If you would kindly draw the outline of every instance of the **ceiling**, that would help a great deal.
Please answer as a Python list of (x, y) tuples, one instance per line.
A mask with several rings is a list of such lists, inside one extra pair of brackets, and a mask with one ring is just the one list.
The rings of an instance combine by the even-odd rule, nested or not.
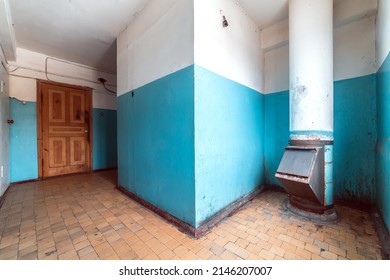
[(78, 63), (103, 69), (116, 74), (116, 38), (137, 13), (143, 9), (149, 0), (52, 0), (13, 0), (9, 2), (16, 41), (16, 46)]
[[(16, 39), (16, 46), (45, 54), (51, 56), (103, 69), (116, 74), (116, 38), (125, 27), (147, 4), (150, 0), (55, 0), (8, 0)], [(237, 0), (259, 27), (263, 28), (288, 17), (288, 0)]]
[(287, 18), (288, 16), (288, 0), (238, 0), (244, 8), (248, 14), (257, 25), (261, 29), (268, 26)]

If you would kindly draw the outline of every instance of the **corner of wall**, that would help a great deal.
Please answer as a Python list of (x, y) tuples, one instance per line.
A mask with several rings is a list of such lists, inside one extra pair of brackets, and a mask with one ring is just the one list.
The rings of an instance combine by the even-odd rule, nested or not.
[(390, 145), (390, 61), (390, 38), (388, 34), (390, 33), (390, 0), (378, 0), (378, 10), (376, 24), (376, 46), (378, 70), (376, 75), (377, 117), (377, 140), (375, 152), (376, 170), (376, 199), (380, 213), (387, 227), (390, 232)]
[(0, 92), (0, 199), (8, 188), (10, 183), (10, 179), (9, 156), (9, 124), (6, 122), (9, 118), (9, 82), (8, 67), (6, 59), (4, 54), (0, 51), (0, 84), (1, 89)]

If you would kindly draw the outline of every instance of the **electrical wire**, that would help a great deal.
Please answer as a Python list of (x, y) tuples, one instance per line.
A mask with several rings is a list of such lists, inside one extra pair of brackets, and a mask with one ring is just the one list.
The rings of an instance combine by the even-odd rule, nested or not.
[(88, 66), (80, 64), (73, 62), (60, 59), (53, 57), (47, 57), (46, 60), (46, 64), (49, 59), (52, 60), (58, 61), (63, 63), (73, 65), (82, 68), (93, 70), (103, 73), (114, 75), (116, 75), (117, 74), (109, 71), (108, 71), (95, 67)]
[(8, 70), (8, 73), (12, 73), (20, 69), (22, 67), (16, 67), (16, 68), (12, 70)]
[[(54, 81), (49, 78), (49, 74), (59, 77), (73, 79), (91, 83), (98, 84), (102, 84), (105, 90), (116, 95), (116, 92), (106, 87), (108, 86), (106, 85), (115, 87), (117, 85), (111, 84), (106, 84), (106, 82), (96, 81), (68, 75), (54, 73), (48, 71), (48, 61), (53, 60), (82, 68), (96, 71), (112, 75), (116, 74), (97, 68), (83, 65), (56, 58), (50, 57), (46, 57), (45, 62), (45, 69), (44, 71), (27, 67), (20, 66), (16, 66), (14, 69), (10, 70), (4, 65), (3, 60), (1, 63), (7, 74), (11, 76), (24, 78), (31, 79), (37, 79), (24, 75), (10, 74), (22, 69), (45, 74), (47, 81)], [(5, 51), (0, 41), (0, 47), (6, 64), (9, 65), (9, 63), (5, 55)], [(98, 90), (99, 89), (91, 88), (94, 90)]]
[(104, 89), (105, 89), (111, 93), (115, 94), (116, 96), (116, 92), (111, 90), (107, 88), (105, 84), (103, 84)]
[[(9, 76), (18, 77), (27, 79), (36, 80), (36, 78), (26, 76), (22, 75), (13, 74), (9, 74)], [(113, 96), (113, 95), (106, 92), (100, 91), (102, 90), (97, 88), (91, 87), (91, 89), (98, 93), (102, 94), (106, 94), (112, 96)], [(105, 90), (108, 91), (116, 94), (117, 93), (108, 89)]]
[[(102, 84), (105, 90), (111, 93), (117, 94), (116, 93), (116, 92), (107, 88), (107, 86), (111, 86), (115, 87), (117, 85), (111, 84), (101, 83), (100, 81), (96, 81), (82, 78), (69, 75), (60, 74), (48, 71), (48, 65), (49, 64), (45, 63), (45, 70), (40, 70), (28, 67), (20, 66), (17, 67), (11, 71), (6, 71), (8, 72), (10, 76), (26, 78), (31, 79), (37, 79), (25, 75), (11, 74), (17, 70), (27, 70), (36, 72), (41, 73), (45, 75), (47, 80), (50, 81), (55, 81), (51, 79), (50, 80), (49, 75), (53, 75), (59, 77), (72, 79), (91, 83), (98, 84), (98, 85)], [(99, 90), (94, 88), (93, 88), (95, 90)]]
[(7, 68), (4, 64), (3, 61), (1, 63), (3, 67), (7, 73), (8, 75), (9, 73), (9, 72)]
[(26, 76), (14, 74), (9, 74), (9, 76), (18, 77), (28, 79), (36, 80), (36, 78)]
[(0, 47), (2, 51), (3, 56), (6, 63), (8, 66), (8, 60), (7, 60), (3, 46), (0, 41)]
[(98, 81), (101, 82), (104, 88), (105, 89), (110, 92), (115, 94), (117, 93), (111, 90), (106, 87), (106, 80), (103, 78), (98, 78)]
[[(22, 68), (29, 70), (37, 71), (45, 74), (47, 79), (48, 80), (50, 81), (48, 74), (57, 76), (61, 77), (74, 79), (97, 84), (100, 84), (100, 82), (77, 77), (71, 76), (69, 75), (59, 74), (51, 72), (48, 71), (48, 60), (54, 58), (48, 57), (46, 57), (45, 62), (45, 69), (44, 71), (31, 69), (30, 67), (30, 69), (23, 67)], [(92, 69), (98, 72), (98, 70), (91, 67), (85, 67), (83, 68)], [(68, 64), (76, 65), (78, 65), (74, 63), (70, 63)], [(59, 61), (63, 62), (62, 60), (58, 60)], [(110, 86), (114, 86), (116, 85), (112, 85)], [(54, 59), (55, 60), (57, 60), (58, 59)], [(105, 73), (107, 73), (106, 71)]]

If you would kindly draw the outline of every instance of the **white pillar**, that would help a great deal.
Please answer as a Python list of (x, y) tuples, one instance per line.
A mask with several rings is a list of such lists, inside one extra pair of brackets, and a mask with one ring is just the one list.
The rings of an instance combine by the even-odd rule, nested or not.
[(289, 0), (289, 30), (290, 84), (290, 140), (333, 140), (333, 0)]

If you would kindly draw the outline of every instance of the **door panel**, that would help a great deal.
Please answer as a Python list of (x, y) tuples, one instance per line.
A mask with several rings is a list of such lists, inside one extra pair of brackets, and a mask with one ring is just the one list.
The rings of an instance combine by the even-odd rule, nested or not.
[(91, 90), (71, 87), (42, 82), (40, 86), (41, 90), (41, 122), (42, 130), (41, 135), (42, 149), (40, 153), (42, 158), (42, 178), (47, 177), (82, 172), (86, 172), (91, 170), (91, 155), (90, 130)]
[(71, 92), (70, 95), (70, 123), (84, 123), (85, 101), (84, 95), (80, 93), (75, 92)]
[(71, 137), (70, 140), (70, 163), (72, 166), (79, 165), (85, 165), (85, 141), (84, 137)]
[(66, 166), (66, 138), (64, 137), (52, 137), (50, 138), (49, 139), (49, 168), (62, 167)]
[(65, 123), (65, 92), (63, 91), (59, 91), (49, 90), (48, 97), (49, 95), (49, 105), (48, 103), (49, 109), (49, 122), (64, 123)]
[(57, 134), (55, 133), (64, 134), (70, 134), (72, 135), (77, 134), (84, 135), (84, 127), (76, 127), (58, 126), (50, 126), (49, 129), (49, 133), (52, 134)]

